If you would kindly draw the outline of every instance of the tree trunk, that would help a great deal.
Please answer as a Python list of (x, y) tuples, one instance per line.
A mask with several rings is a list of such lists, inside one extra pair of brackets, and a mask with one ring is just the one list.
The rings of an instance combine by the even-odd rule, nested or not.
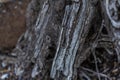
[[(15, 55), (17, 60), (15, 61), (14, 61), (16, 68), (15, 67), (16, 75), (22, 76), (25, 75), (30, 71), (29, 77), (35, 78), (35, 77), (39, 75), (41, 79), (39, 80), (47, 80), (51, 79), (58, 80), (77, 80), (78, 78), (78, 69), (83, 62), (83, 61), (87, 59), (91, 52), (94, 52), (95, 48), (98, 47), (105, 47), (106, 42), (108, 44), (107, 40), (109, 40), (113, 42), (117, 39), (119, 43), (119, 30), (115, 28), (119, 28), (120, 24), (119, 23), (119, 19), (117, 19), (118, 21), (114, 20), (114, 17), (111, 17), (108, 7), (110, 7), (109, 2), (109, 0), (102, 0), (104, 1), (96, 0), (32, 0), (28, 7), (26, 16), (27, 20), (27, 29), (25, 33), (19, 39), (15, 49), (13, 50), (12, 55)], [(106, 38), (108, 37), (101, 37), (103, 27), (104, 28), (106, 28), (108, 33), (109, 39)], [(120, 49), (118, 43), (115, 44), (115, 49), (118, 55), (118, 59), (120, 59), (119, 56)], [(118, 0), (118, 4), (120, 7), (120, 3)], [(31, 68), (28, 72), (28, 70), (29, 66)], [(98, 41), (98, 38), (100, 38), (101, 41)], [(117, 14), (115, 17), (118, 16)]]

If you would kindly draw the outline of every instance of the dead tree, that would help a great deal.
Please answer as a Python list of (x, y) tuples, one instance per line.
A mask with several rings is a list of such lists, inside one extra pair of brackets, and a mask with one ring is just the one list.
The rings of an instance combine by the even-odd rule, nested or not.
[[(16, 68), (15, 69), (17, 75), (22, 75), (22, 76), (27, 73), (27, 68), (31, 66), (32, 66), (30, 76), (34, 78), (38, 75), (42, 76), (41, 77), (41, 80), (48, 80), (51, 78), (55, 80), (77, 80), (78, 77), (77, 70), (83, 61), (89, 56), (91, 52), (94, 52), (95, 47), (107, 47), (106, 45), (110, 45), (109, 47), (112, 47), (111, 44), (114, 43), (116, 47), (114, 48), (116, 51), (119, 59), (120, 48), (119, 47), (120, 42), (119, 41), (119, 30), (120, 24), (119, 19), (120, 1), (118, 0), (32, 0), (30, 4), (29, 3), (26, 16), (27, 22), (27, 29), (25, 33), (19, 39), (15, 49), (13, 50), (12, 55), (16, 56), (15, 61), (12, 63), (15, 63)], [(101, 35), (102, 31), (104, 27), (107, 29), (108, 34), (107, 38), (105, 35)], [(100, 38), (99, 40), (97, 39)], [(110, 44), (108, 43), (111, 42)]]

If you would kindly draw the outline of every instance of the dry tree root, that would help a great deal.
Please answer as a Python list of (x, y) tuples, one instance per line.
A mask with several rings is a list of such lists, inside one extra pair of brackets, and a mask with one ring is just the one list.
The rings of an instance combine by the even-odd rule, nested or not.
[[(79, 47), (80, 46), (82, 50), (82, 47), (85, 41), (87, 34), (89, 31), (90, 25), (94, 12), (94, 8), (93, 8), (88, 0), (77, 1), (75, 0), (73, 4), (72, 2), (72, 5), (67, 5), (65, 9), (65, 12), (62, 24), (62, 28), (61, 31), (58, 45), (55, 57), (53, 61), (53, 63), (51, 73), (51, 77), (57, 80), (58, 79), (59, 79), (62, 75), (62, 80), (70, 80), (74, 79), (73, 76), (73, 68), (76, 55), (77, 51)], [(65, 76), (63, 78), (62, 74), (63, 75)], [(81, 55), (82, 57), (82, 54)]]
[[(115, 3), (111, 3), (110, 0), (102, 0), (104, 1), (94, 0), (70, 0), (72, 1), (66, 0), (32, 0), (28, 7), (26, 16), (27, 20), (27, 29), (25, 33), (19, 39), (15, 49), (13, 50), (12, 55), (16, 55), (15, 69), (15, 73), (20, 77), (21, 77), (27, 74), (29, 75), (29, 78), (37, 78), (39, 75), (41, 80), (48, 80), (52, 78), (52, 79), (57, 80), (75, 80), (79, 79), (77, 78), (83, 76), (88, 80), (92, 80), (86, 73), (81, 71), (82, 74), (79, 76), (77, 71), (81, 66), (84, 60), (85, 60), (89, 57), (91, 53), (93, 53), (96, 72), (93, 71), (89, 69), (85, 68), (82, 67), (81, 69), (92, 73), (97, 76), (98, 79), (101, 80), (101, 76), (110, 79), (110, 77), (106, 75), (99, 72), (99, 68), (98, 67), (96, 53), (97, 53), (96, 48), (104, 48), (109, 54), (113, 54), (109, 49), (109, 48), (113, 48), (113, 44), (116, 46), (115, 49), (118, 54), (118, 59), (120, 59), (119, 57), (120, 49), (118, 43), (117, 44), (113, 43), (117, 40), (119, 41), (119, 32), (120, 31), (115, 28), (119, 28), (119, 17), (117, 14), (116, 10), (119, 11), (119, 1), (117, 1), (118, 5), (116, 7), (115, 5), (116, 1), (111, 0)], [(114, 11), (112, 13), (111, 10), (112, 8), (115, 9), (115, 15), (111, 16)], [(105, 27), (107, 33), (103, 32)], [(30, 69), (31, 70), (27, 71), (29, 67)], [(111, 20), (111, 25), (110, 23)]]

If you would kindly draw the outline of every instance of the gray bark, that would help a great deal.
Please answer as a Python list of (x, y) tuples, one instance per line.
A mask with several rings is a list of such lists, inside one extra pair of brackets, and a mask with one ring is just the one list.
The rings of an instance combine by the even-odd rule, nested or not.
[[(94, 49), (100, 47), (112, 47), (112, 43), (114, 43), (116, 47), (113, 49), (115, 49), (118, 56), (118, 61), (120, 61), (119, 54), (120, 53), (119, 30), (118, 28), (120, 27), (119, 16), (117, 11), (119, 11), (117, 7), (115, 5), (115, 0), (110, 0), (114, 2), (111, 4), (109, 4), (110, 2), (109, 0), (105, 0), (101, 1), (97, 0), (70, 0), (72, 1), (66, 0), (32, 0), (28, 7), (26, 16), (27, 20), (27, 29), (25, 33), (19, 39), (15, 49), (13, 50), (12, 55), (16, 56), (17, 58), (12, 59), (13, 63), (15, 63), (15, 69), (16, 75), (21, 76), (22, 76), (27, 72), (25, 68), (28, 68), (32, 63), (33, 65), (31, 72), (31, 77), (35, 79), (36, 76), (41, 74), (41, 80), (48, 80), (51, 78), (55, 80), (77, 80), (78, 76), (77, 75), (77, 68), (79, 68), (83, 61), (86, 60), (89, 55), (90, 55), (91, 51), (94, 52)], [(108, 36), (102, 35), (102, 30), (104, 26), (106, 28), (108, 32)], [(112, 8), (116, 10), (110, 13), (109, 9), (113, 9)], [(91, 28), (95, 28), (94, 32), (90, 32)], [(115, 15), (111, 16), (111, 13), (114, 13), (115, 11)], [(120, 6), (120, 4), (119, 0), (118, 1), (118, 6)]]

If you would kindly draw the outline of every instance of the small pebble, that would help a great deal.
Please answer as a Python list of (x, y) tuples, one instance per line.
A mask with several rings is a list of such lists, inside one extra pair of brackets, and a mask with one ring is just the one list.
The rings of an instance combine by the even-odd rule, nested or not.
[(7, 74), (3, 74), (0, 78), (0, 79), (4, 79), (8, 78), (8, 74), (6, 73)]
[(8, 65), (4, 62), (3, 61), (1, 65), (3, 66), (1, 67), (6, 67)]
[(115, 69), (111, 72), (114, 73), (118, 72), (118, 69)]
[(1, 11), (4, 13), (6, 13), (6, 10)]

